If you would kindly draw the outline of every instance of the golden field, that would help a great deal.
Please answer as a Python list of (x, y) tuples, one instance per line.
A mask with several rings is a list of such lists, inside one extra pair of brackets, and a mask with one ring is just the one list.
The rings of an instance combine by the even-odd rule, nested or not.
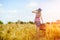
[(44, 33), (44, 31), (40, 30), (39, 33), (41, 36), (39, 37), (37, 37), (36, 27), (35, 24), (29, 24), (31, 23), (25, 24), (16, 24), (12, 23), (14, 24), (0, 24), (0, 40), (60, 40), (60, 23), (54, 23), (48, 24), (50, 23), (45, 23), (46, 31), (45, 30), (45, 35), (43, 35)]

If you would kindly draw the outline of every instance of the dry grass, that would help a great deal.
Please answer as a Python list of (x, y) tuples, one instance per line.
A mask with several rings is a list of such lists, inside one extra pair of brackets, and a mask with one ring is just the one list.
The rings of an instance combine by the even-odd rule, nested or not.
[(0, 40), (58, 40), (60, 37), (60, 24), (45, 24), (46, 26), (45, 36), (43, 35), (44, 33), (45, 32), (41, 30), (40, 29), (39, 34), (43, 36), (39, 37), (37, 37), (36, 26), (33, 24), (5, 24), (7, 25), (2, 24), (1, 26), (0, 24)]

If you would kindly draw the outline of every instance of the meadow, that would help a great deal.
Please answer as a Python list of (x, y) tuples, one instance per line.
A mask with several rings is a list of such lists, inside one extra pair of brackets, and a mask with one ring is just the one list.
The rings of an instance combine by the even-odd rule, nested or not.
[[(40, 30), (39, 33), (41, 35), (40, 37), (37, 37), (37, 31), (36, 31), (37, 30), (35, 24), (30, 24), (30, 23), (27, 23), (27, 24), (19, 24), (18, 22), (17, 24), (13, 23), (12, 24), (0, 24), (0, 40), (60, 40), (60, 23), (57, 23), (57, 22), (52, 22), (52, 23), (45, 23), (45, 28), (46, 28), (45, 33), (44, 33), (44, 31)], [(45, 34), (45, 35), (44, 35)]]

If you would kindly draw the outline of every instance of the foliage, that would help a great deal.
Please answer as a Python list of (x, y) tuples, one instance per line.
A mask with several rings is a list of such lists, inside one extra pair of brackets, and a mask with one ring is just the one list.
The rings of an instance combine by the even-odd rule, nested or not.
[(30, 21), (29, 22), (30, 24), (34, 24), (34, 22)]
[(4, 24), (3, 23), (0, 19), (0, 24)]
[(21, 24), (25, 24), (27, 23), (19, 20), (18, 21), (14, 23), (19, 24), (17, 23)]
[(10, 22), (9, 20), (8, 24), (12, 24), (14, 22)]

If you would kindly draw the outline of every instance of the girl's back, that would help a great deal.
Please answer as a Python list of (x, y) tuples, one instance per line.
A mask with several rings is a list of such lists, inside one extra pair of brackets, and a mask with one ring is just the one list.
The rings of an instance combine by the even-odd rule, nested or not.
[(35, 21), (40, 21), (40, 14), (37, 13), (35, 19)]

